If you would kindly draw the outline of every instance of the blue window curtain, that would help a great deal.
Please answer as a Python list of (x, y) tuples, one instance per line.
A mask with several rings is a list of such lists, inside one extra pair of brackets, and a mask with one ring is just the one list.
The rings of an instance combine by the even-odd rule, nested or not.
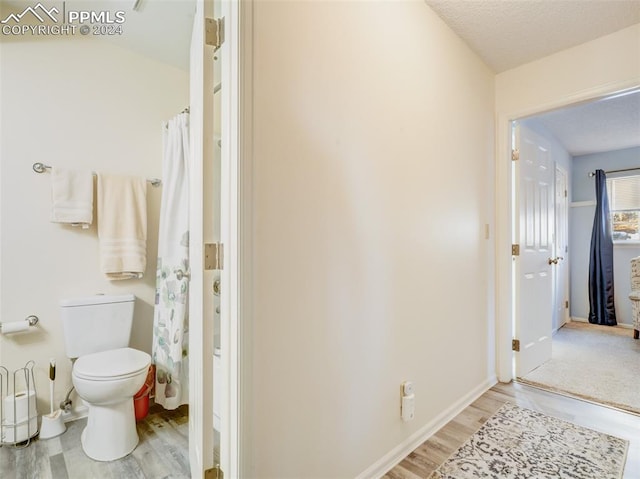
[(597, 201), (592, 232), (590, 251), (589, 278), (589, 298), (590, 302), (589, 323), (613, 326), (617, 324), (615, 311), (614, 296), (613, 253), (613, 245), (610, 222), (610, 214), (606, 184), (606, 176), (603, 170), (596, 170), (595, 175), (596, 201)]

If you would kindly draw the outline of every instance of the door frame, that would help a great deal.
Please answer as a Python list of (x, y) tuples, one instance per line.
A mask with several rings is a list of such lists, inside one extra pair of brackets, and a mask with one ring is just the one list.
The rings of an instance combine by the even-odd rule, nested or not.
[(234, 478), (249, 476), (251, 461), (251, 374), (252, 354), (251, 350), (252, 300), (252, 183), (253, 106), (252, 102), (253, 78), (253, 1), (214, 0), (221, 2), (221, 12), (225, 20), (225, 40), (226, 54), (222, 56), (221, 81), (223, 88), (228, 88), (228, 95), (222, 95), (221, 116), (227, 127), (222, 129), (221, 174), (221, 240), (224, 245), (224, 266), (221, 272), (222, 289), (220, 298), (222, 311), (227, 310), (228, 323), (221, 322), (221, 345), (228, 344), (229, 348), (221, 350), (221, 361), (224, 388), (221, 404), (221, 464), (225, 477)]
[[(558, 171), (564, 177), (566, 196), (562, 195), (563, 207), (565, 212), (563, 225), (558, 225), (559, 214), (557, 201), (554, 202), (554, 222), (555, 234), (554, 239), (555, 257), (560, 256), (564, 258), (558, 266), (564, 268), (564, 279), (561, 284), (562, 290), (562, 298), (557, 297), (558, 285), (558, 269), (554, 269), (554, 316), (559, 307), (562, 311), (562, 317), (559, 325), (553, 323), (553, 334), (567, 322), (569, 315), (568, 307), (563, 306), (564, 301), (568, 301), (570, 288), (570, 266), (569, 251), (559, 250), (557, 246), (563, 246), (558, 244), (558, 235), (559, 227), (565, 230), (566, 235), (567, 247), (569, 240), (569, 210), (570, 204), (568, 195), (570, 190), (568, 171), (561, 165), (555, 162), (555, 186), (557, 186)], [(557, 190), (555, 198), (557, 199)]]
[(232, 320), (230, 326), (230, 341), (236, 348), (234, 357), (230, 358), (230, 373), (229, 416), (235, 422), (229, 425), (229, 443), (231, 448), (229, 478), (249, 477), (256, 474), (253, 470), (252, 412), (253, 384), (252, 380), (253, 294), (253, 161), (253, 38), (254, 0), (237, 1), (231, 0), (220, 0), (229, 3), (229, 27), (226, 34), (229, 41), (230, 75), (230, 124), (228, 143), (232, 149), (229, 154), (232, 159), (230, 177), (231, 192), (229, 205), (231, 213), (229, 262), (233, 264), (229, 280), (229, 313)]
[[(225, 126), (222, 130), (221, 173), (220, 239), (224, 246), (223, 268), (220, 272), (222, 287), (220, 296), (221, 308), (221, 363), (222, 375), (220, 465), (226, 478), (245, 477), (250, 463), (250, 447), (251, 349), (251, 232), (251, 220), (252, 118), (252, 1), (240, 2), (229, 0), (198, 0), (197, 8), (202, 8), (204, 17), (214, 17), (213, 1), (221, 1), (221, 13), (225, 20), (225, 53), (222, 57), (221, 82), (228, 93), (222, 95), (221, 120)], [(190, 462), (202, 465), (203, 470), (213, 466), (213, 407), (204, 409), (205, 396), (213, 396), (213, 313), (206, 314), (207, 295), (212, 295), (213, 275), (203, 270), (204, 256), (201, 240), (193, 254), (192, 268), (193, 316), (203, 337), (211, 336), (211, 344), (206, 344), (204, 354), (211, 357), (211, 364), (199, 365), (196, 372), (200, 376), (190, 401), (194, 408), (195, 419), (201, 418), (200, 424), (193, 424), (200, 448), (189, 443)], [(212, 166), (199, 160), (191, 169), (191, 184), (195, 185), (190, 213), (193, 218), (194, 236), (203, 237), (207, 198), (202, 179), (210, 172)], [(204, 101), (213, 101), (213, 71), (204, 72), (204, 84), (196, 85), (207, 92)], [(203, 45), (200, 55), (212, 55), (212, 51)], [(202, 477), (204, 471), (192, 471), (192, 478)], [(202, 105), (192, 106), (192, 113), (202, 111)], [(207, 125), (207, 130), (213, 131), (213, 125)]]
[(212, 202), (206, 200), (211, 196), (204, 179), (212, 176), (212, 162), (204, 159), (212, 157), (213, 138), (204, 133), (213, 130), (213, 89), (205, 87), (213, 81), (213, 60), (210, 56), (209, 49), (204, 43), (205, 19), (213, 14), (213, 0), (197, 0), (193, 26), (190, 53), (189, 79), (190, 85), (190, 149), (189, 182), (190, 187), (189, 202), (189, 260), (191, 275), (189, 286), (189, 327), (190, 331), (189, 352), (189, 452), (191, 476), (196, 479), (204, 476), (204, 470), (214, 467), (213, 400), (213, 292), (204, 285), (211, 280), (212, 274), (204, 269), (204, 243), (212, 240), (209, 226), (213, 221)]
[(515, 378), (514, 365), (514, 354), (512, 348), (514, 314), (513, 309), (513, 283), (511, 247), (513, 222), (512, 211), (512, 171), (511, 148), (511, 122), (526, 117), (543, 113), (571, 105), (587, 102), (640, 87), (639, 81), (635, 79), (608, 83), (586, 89), (553, 95), (545, 102), (535, 103), (527, 107), (514, 107), (509, 105), (496, 111), (496, 189), (495, 193), (496, 207), (496, 228), (495, 245), (496, 277), (495, 294), (496, 316), (496, 371), (499, 382), (510, 382)]

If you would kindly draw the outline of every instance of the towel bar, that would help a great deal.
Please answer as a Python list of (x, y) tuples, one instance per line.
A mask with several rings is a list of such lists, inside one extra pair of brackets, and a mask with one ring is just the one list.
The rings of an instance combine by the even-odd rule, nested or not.
[[(37, 162), (32, 165), (33, 170), (37, 173), (45, 173), (47, 170), (52, 168), (51, 166), (44, 164), (40, 162)], [(155, 178), (147, 178), (147, 181), (150, 182), (153, 187), (157, 187), (161, 185), (162, 183), (161, 179)], [(93, 175), (96, 176), (96, 172), (93, 172)]]

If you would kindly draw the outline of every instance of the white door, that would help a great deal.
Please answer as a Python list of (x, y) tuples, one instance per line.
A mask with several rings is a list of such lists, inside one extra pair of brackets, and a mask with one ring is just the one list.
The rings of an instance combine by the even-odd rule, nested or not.
[(551, 357), (553, 298), (552, 266), (549, 261), (554, 258), (553, 230), (554, 226), (554, 163), (548, 147), (543, 144), (543, 140), (528, 129), (514, 123), (514, 146), (519, 152), (519, 160), (514, 162), (515, 213), (515, 243), (519, 245), (519, 255), (514, 256), (515, 298), (515, 336), (519, 343), (520, 350), (516, 354), (516, 376), (521, 377), (540, 365)]
[(553, 264), (554, 280), (554, 317), (553, 330), (555, 331), (564, 325), (568, 319), (569, 282), (568, 261), (568, 180), (566, 170), (556, 165), (555, 172), (555, 256), (558, 262)]
[(213, 18), (213, 0), (197, 0), (190, 54), (190, 123), (191, 145), (190, 182), (190, 266), (191, 274), (189, 308), (189, 445), (191, 476), (195, 478), (205, 478), (205, 471), (214, 467), (213, 392), (214, 316), (214, 297), (212, 289), (214, 271), (204, 271), (204, 244), (215, 242), (215, 225), (220, 219), (219, 210), (215, 211), (212, 195), (216, 186), (219, 192), (220, 185), (212, 185), (214, 174), (213, 75), (213, 47), (205, 46), (205, 18)]

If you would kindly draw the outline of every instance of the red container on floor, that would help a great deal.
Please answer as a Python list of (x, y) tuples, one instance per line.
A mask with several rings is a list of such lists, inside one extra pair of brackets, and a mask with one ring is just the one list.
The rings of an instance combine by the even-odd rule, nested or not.
[(147, 416), (149, 409), (149, 395), (147, 391), (147, 394), (141, 396), (137, 398), (134, 398), (134, 406), (135, 418), (137, 422), (143, 419)]
[(145, 382), (141, 388), (136, 394), (133, 399), (135, 416), (136, 421), (139, 421), (143, 419), (147, 416), (149, 409), (149, 396), (153, 388), (155, 380), (155, 369), (154, 365), (150, 365), (148, 373)]

